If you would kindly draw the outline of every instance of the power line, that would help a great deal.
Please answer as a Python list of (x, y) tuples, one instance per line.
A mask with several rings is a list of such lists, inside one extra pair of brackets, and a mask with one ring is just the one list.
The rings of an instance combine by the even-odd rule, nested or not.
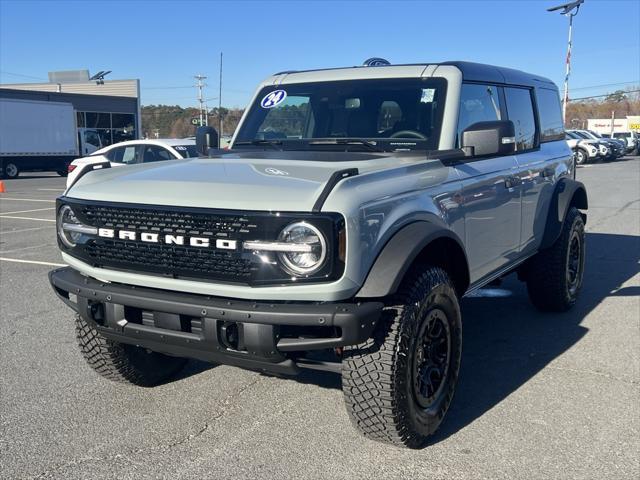
[(187, 85), (189, 86), (157, 86), (145, 87), (141, 87), (141, 89), (146, 90), (159, 90), (180, 89), (189, 89), (193, 87), (192, 85)]
[[(591, 99), (595, 98), (608, 97), (614, 95), (615, 91), (614, 93), (610, 93), (601, 95), (590, 96), (586, 97), (582, 97), (578, 98), (570, 99), (570, 103), (575, 101)], [(640, 88), (635, 90), (631, 90), (622, 92), (623, 94), (634, 93), (640, 92)]]
[(10, 72), (4, 70), (0, 70), (0, 73), (7, 75), (9, 75), (26, 78), (39, 80), (44, 81), (48, 81), (48, 79), (45, 79), (41, 77), (37, 77), (29, 75), (22, 74)]
[(604, 87), (618, 86), (622, 85), (635, 84), (640, 84), (640, 80), (634, 80), (636, 81), (622, 82), (614, 83), (597, 85), (581, 87), (574, 88), (570, 89), (573, 91), (580, 90), (585, 90)]

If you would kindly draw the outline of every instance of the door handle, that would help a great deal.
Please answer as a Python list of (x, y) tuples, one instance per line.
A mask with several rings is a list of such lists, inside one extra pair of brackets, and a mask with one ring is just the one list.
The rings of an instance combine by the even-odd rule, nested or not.
[(544, 178), (553, 177), (554, 177), (555, 173), (555, 169), (551, 167), (546, 167), (540, 171), (540, 177)]
[(516, 176), (510, 175), (506, 177), (504, 181), (506, 189), (510, 189), (520, 185), (521, 183), (520, 178)]

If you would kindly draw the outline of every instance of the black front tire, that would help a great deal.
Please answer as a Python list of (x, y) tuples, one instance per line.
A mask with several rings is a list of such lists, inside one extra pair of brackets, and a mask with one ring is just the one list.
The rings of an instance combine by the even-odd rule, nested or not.
[(576, 165), (583, 165), (587, 163), (588, 159), (588, 155), (585, 150), (579, 149), (575, 152), (575, 161)]
[(575, 303), (583, 282), (585, 256), (585, 224), (582, 216), (577, 208), (571, 207), (567, 213), (560, 236), (551, 247), (541, 251), (528, 261), (526, 275), (526, 280), (529, 297), (534, 306), (542, 311), (561, 312), (569, 310)]
[[(426, 267), (409, 273), (398, 292), (385, 308), (372, 338), (364, 344), (345, 348), (343, 361), (342, 386), (347, 410), (353, 424), (367, 438), (409, 448), (420, 448), (439, 427), (450, 405), (456, 386), (460, 365), (462, 342), (460, 310), (454, 286), (444, 270), (434, 267)], [(446, 357), (442, 346), (446, 345)]]
[(82, 353), (86, 361), (98, 374), (112, 381), (123, 382), (146, 387), (154, 386), (163, 383), (179, 372), (186, 363), (186, 359), (164, 355), (138, 347), (108, 340), (78, 315), (76, 315), (76, 337)]

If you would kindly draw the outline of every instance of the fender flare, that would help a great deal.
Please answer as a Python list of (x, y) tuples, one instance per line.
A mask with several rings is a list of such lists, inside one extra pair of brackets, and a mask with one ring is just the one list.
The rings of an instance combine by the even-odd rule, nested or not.
[[(548, 211), (544, 234), (540, 249), (550, 248), (560, 235), (566, 215), (571, 205), (583, 210), (588, 209), (588, 201), (586, 189), (583, 183), (570, 178), (562, 178), (558, 182), (554, 191)], [(586, 223), (586, 215), (583, 215)]]
[(364, 283), (356, 297), (370, 298), (387, 296), (396, 292), (402, 280), (412, 264), (427, 245), (438, 239), (446, 238), (455, 242), (463, 253), (468, 283), (468, 265), (464, 247), (461, 241), (454, 232), (442, 226), (426, 221), (417, 221), (405, 226), (395, 233), (385, 245), (377, 257), (369, 271)]

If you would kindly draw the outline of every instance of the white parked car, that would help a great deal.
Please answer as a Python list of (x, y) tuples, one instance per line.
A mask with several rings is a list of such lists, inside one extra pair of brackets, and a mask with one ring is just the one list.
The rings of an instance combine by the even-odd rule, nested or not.
[(112, 167), (124, 166), (133, 164), (155, 162), (159, 161), (181, 159), (198, 156), (195, 139), (154, 139), (152, 140), (138, 140), (126, 141), (108, 146), (96, 151), (92, 155), (74, 160), (68, 167), (67, 188), (71, 185), (83, 169), (88, 165), (109, 161)]
[(606, 155), (608, 152), (604, 145), (599, 145), (597, 140), (584, 139), (571, 131), (566, 131), (566, 139), (567, 143), (572, 150), (573, 151), (576, 164), (584, 164), (591, 161), (592, 162)]

